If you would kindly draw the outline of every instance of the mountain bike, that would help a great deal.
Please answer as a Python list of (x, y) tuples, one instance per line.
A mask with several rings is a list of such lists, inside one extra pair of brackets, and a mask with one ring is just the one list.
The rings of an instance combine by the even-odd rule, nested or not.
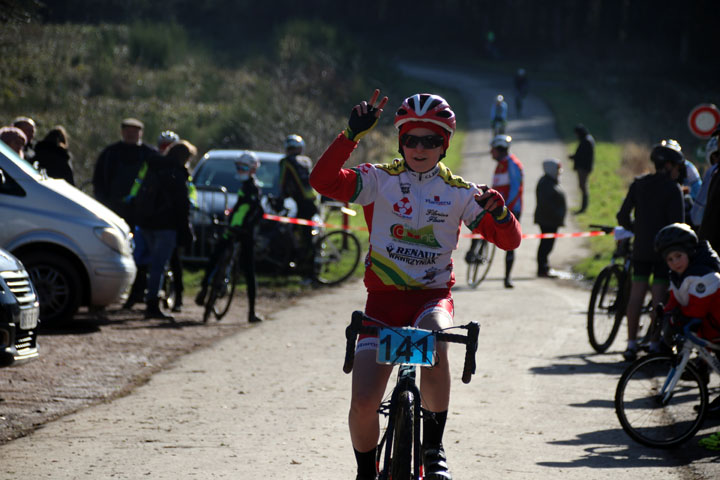
[(468, 264), (466, 277), (468, 285), (472, 288), (476, 288), (486, 278), (492, 263), (495, 254), (496, 246), (492, 243), (484, 239), (473, 239), (470, 249), (467, 253), (465, 259)]
[[(625, 432), (634, 440), (644, 445), (656, 448), (669, 448), (677, 446), (692, 437), (701, 427), (705, 418), (709, 402), (709, 374), (699, 371), (690, 358), (695, 351), (698, 359), (708, 365), (711, 370), (720, 375), (720, 361), (711, 351), (720, 352), (720, 344), (709, 343), (692, 332), (703, 321), (699, 319), (686, 319), (685, 325), (673, 327), (683, 321), (666, 322), (666, 328), (671, 329), (673, 353), (655, 353), (638, 359), (627, 368), (620, 378), (615, 395), (616, 414)], [(716, 385), (712, 390), (714, 394), (720, 394), (720, 386)]]
[(361, 311), (355, 311), (352, 315), (351, 322), (346, 329), (346, 350), (343, 371), (348, 374), (352, 371), (356, 344), (358, 333), (377, 335), (379, 341), (377, 363), (399, 365), (397, 382), (388, 400), (383, 401), (377, 412), (387, 417), (387, 426), (378, 446), (376, 463), (381, 466), (379, 480), (400, 479), (409, 479), (418, 480), (422, 478), (421, 459), (421, 419), (431, 414), (422, 408), (420, 392), (415, 382), (417, 366), (433, 366), (435, 346), (438, 341), (466, 344), (466, 351), (462, 379), (463, 383), (469, 383), (476, 368), (475, 359), (479, 330), (479, 323), (475, 322), (453, 328), (466, 329), (467, 335), (447, 333), (446, 330), (432, 331), (409, 327), (395, 328), (380, 326), (363, 325), (363, 322), (381, 325)]
[[(603, 268), (594, 283), (590, 298), (587, 315), (587, 331), (590, 344), (596, 352), (603, 353), (610, 347), (617, 335), (623, 319), (626, 315), (627, 305), (629, 299), (632, 280), (632, 265), (631, 261), (632, 241), (632, 233), (620, 227), (616, 227), (600, 225), (590, 225), (591, 228), (597, 228), (608, 234), (613, 233), (616, 245), (609, 265)], [(638, 333), (640, 348), (647, 349), (651, 338), (656, 334), (656, 327), (651, 328), (652, 323), (652, 301), (648, 300), (642, 307)]]

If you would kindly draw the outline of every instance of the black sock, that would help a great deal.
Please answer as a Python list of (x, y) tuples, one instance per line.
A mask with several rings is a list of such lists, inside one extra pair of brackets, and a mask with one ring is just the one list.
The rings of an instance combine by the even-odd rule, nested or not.
[(354, 449), (357, 465), (357, 472), (359, 476), (364, 477), (371, 477), (375, 475), (377, 471), (376, 464), (376, 453), (377, 447), (368, 452), (359, 452), (358, 450)]
[(425, 411), (423, 421), (423, 446), (436, 446), (441, 444), (448, 413), (448, 410), (441, 412), (435, 412)]

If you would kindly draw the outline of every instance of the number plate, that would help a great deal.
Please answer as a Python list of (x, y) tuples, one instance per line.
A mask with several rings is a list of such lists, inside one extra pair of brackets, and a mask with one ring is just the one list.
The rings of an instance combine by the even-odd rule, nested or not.
[(33, 308), (25, 309), (21, 310), (20, 315), (20, 328), (24, 330), (28, 330), (36, 328), (38, 322), (39, 312), (39, 308), (35, 307)]
[(379, 343), (377, 353), (377, 362), (384, 364), (424, 365), (430, 366), (434, 364), (435, 339), (431, 331), (408, 327), (398, 329), (380, 328), (378, 334)]

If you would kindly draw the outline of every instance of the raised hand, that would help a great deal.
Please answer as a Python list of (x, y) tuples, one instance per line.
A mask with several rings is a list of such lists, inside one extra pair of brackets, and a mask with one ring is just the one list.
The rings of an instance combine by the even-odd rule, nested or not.
[(375, 105), (380, 95), (380, 90), (376, 88), (369, 102), (363, 101), (359, 104), (354, 106), (351, 112), (347, 127), (344, 132), (345, 136), (351, 140), (357, 141), (372, 130), (376, 125), (385, 105), (388, 101), (388, 97), (384, 96), (377, 106)]
[(485, 184), (479, 187), (483, 193), (475, 195), (475, 200), (481, 207), (487, 211), (497, 220), (501, 220), (505, 218), (506, 214), (505, 202), (502, 196), (498, 191), (488, 187)]

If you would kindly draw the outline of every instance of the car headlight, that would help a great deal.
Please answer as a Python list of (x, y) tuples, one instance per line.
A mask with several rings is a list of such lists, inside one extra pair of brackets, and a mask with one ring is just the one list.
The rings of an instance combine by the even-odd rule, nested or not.
[(94, 230), (95, 235), (106, 245), (113, 250), (123, 255), (131, 255), (132, 253), (131, 248), (129, 243), (117, 229), (110, 227), (96, 227)]

